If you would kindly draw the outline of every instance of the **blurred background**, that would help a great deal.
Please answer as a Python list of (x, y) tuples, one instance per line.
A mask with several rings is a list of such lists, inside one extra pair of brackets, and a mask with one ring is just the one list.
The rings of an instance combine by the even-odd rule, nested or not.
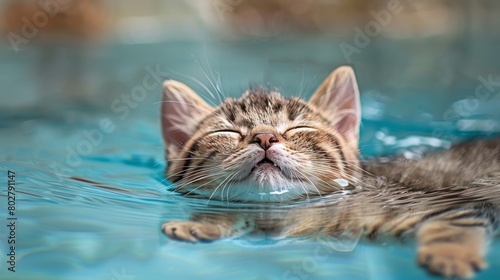
[[(179, 79), (210, 99), (211, 83), (218, 85), (226, 96), (237, 96), (249, 86), (261, 84), (280, 88), (285, 95), (310, 95), (328, 73), (339, 65), (350, 64), (356, 69), (365, 105), (364, 118), (389, 117), (427, 122), (432, 121), (456, 121), (464, 118), (489, 119), (487, 123), (480, 123), (478, 129), (500, 130), (500, 125), (490, 120), (500, 119), (497, 107), (500, 103), (500, 57), (497, 52), (500, 41), (500, 4), (493, 0), (380, 0), (372, 1), (350, 0), (126, 0), (1, 0), (0, 9), (1, 18), (0, 79), (0, 109), (17, 114), (34, 109), (55, 113), (66, 109), (99, 108), (114, 112), (119, 106), (117, 98), (127, 103), (122, 96), (131, 94), (149, 72), (156, 71), (155, 82), (168, 78)], [(159, 100), (159, 87), (150, 87), (137, 100)], [(132, 112), (151, 111), (151, 106), (137, 106)]]

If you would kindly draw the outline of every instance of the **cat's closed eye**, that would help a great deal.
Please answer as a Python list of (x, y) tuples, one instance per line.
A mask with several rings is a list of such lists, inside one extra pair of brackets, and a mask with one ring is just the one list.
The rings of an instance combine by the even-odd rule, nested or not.
[(231, 129), (219, 129), (221, 130), (217, 130), (209, 132), (208, 135), (212, 134), (215, 135), (222, 135), (237, 136), (243, 138), (243, 134), (240, 131)]
[(291, 127), (286, 130), (283, 134), (283, 137), (286, 139), (293, 136), (294, 134), (302, 132), (307, 132), (316, 131), (317, 129), (313, 127), (307, 126), (294, 126), (296, 127)]

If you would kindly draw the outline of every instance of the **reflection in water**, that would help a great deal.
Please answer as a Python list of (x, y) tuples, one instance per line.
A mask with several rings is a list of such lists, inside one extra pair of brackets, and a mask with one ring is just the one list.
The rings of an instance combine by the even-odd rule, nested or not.
[(430, 272), (449, 277), (470, 277), (476, 271), (486, 267), (484, 257), (487, 241), (498, 226), (500, 205), (500, 139), (474, 141), (458, 145), (447, 151), (427, 156), (419, 160), (410, 160), (364, 163), (364, 179), (347, 186), (344, 191), (331, 195), (288, 205), (227, 203), (205, 200), (205, 207), (189, 209), (192, 214), (189, 221), (171, 220), (162, 225), (162, 231), (172, 239), (194, 243), (212, 241), (225, 238), (244, 237), (248, 235), (260, 236), (264, 239), (283, 239), (287, 237), (318, 238), (335, 250), (347, 252), (354, 250), (362, 234), (372, 240), (378, 240), (382, 237), (416, 238), (418, 245), (417, 262)]
[(223, 238), (234, 238), (241, 243), (253, 247), (288, 244), (293, 238), (305, 240), (310, 239), (315, 240), (317, 248), (315, 252), (321, 250), (331, 256), (333, 250), (339, 252), (350, 252), (354, 250), (362, 236), (374, 241), (383, 241), (394, 238), (400, 239), (417, 239), (417, 259), (419, 264), (431, 272), (449, 276), (467, 277), (473, 275), (475, 270), (485, 269), (484, 248), (491, 233), (497, 226), (499, 217), (500, 193), (500, 172), (474, 183), (470, 188), (430, 192), (414, 191), (402, 188), (392, 193), (387, 193), (387, 185), (368, 190), (355, 188), (351, 191), (291, 205), (263, 205), (230, 203), (212, 201), (207, 207), (206, 200), (201, 199), (181, 210), (191, 214), (190, 221), (170, 220), (162, 225), (162, 231), (172, 239), (191, 242), (209, 242)]
[[(207, 205), (207, 199), (183, 198), (177, 197), (185, 202), (180, 212), (190, 213), (192, 221), (221, 225), (230, 224), (231, 237), (240, 237), (249, 233), (249, 239), (258, 242), (266, 238), (278, 240), (291, 236), (312, 238), (324, 236), (339, 242), (335, 247), (340, 251), (349, 251), (353, 249), (362, 234), (366, 235), (369, 239), (377, 239), (389, 235), (400, 237), (414, 233), (414, 225), (423, 220), (444, 214), (448, 211), (452, 213), (471, 213), (477, 212), (486, 216), (497, 216), (500, 203), (500, 173), (496, 173), (477, 182), (469, 188), (456, 188), (454, 193), (450, 190), (425, 192), (421, 191), (409, 191), (403, 188), (389, 192), (383, 187), (378, 186), (369, 190), (356, 188), (337, 194), (311, 199), (307, 201), (292, 203), (288, 205), (231, 203), (211, 200)], [(167, 217), (168, 221), (179, 217)]]

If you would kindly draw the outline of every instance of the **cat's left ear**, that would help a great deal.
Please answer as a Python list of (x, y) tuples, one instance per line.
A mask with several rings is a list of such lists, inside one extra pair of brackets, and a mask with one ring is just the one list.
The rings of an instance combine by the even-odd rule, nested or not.
[(198, 123), (212, 112), (213, 108), (210, 106), (190, 88), (186, 85), (180, 82), (172, 80), (168, 80), (163, 83), (163, 93), (161, 111), (161, 116), (163, 136), (164, 142), (169, 156), (175, 156), (183, 147), (186, 143), (196, 132)]
[(350, 142), (358, 143), (359, 131), (359, 127), (361, 115), (359, 91), (354, 71), (351, 66), (341, 66), (333, 71), (319, 87), (310, 99), (309, 104), (314, 106), (322, 112), (323, 116), (327, 118), (332, 126)]

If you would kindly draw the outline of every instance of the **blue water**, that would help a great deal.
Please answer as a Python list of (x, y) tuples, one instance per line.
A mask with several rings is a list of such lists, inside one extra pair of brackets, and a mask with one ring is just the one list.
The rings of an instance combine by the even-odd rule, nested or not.
[[(361, 240), (352, 252), (335, 252), (323, 243), (310, 240), (253, 241), (225, 240), (207, 244), (188, 244), (169, 240), (160, 231), (161, 223), (171, 219), (187, 219), (191, 211), (206, 211), (206, 203), (170, 192), (162, 174), (165, 167), (159, 120), (160, 87), (158, 83), (147, 90), (145, 98), (131, 107), (120, 99), (121, 94), (130, 95), (157, 64), (171, 77), (181, 80), (208, 96), (201, 86), (188, 77), (194, 77), (209, 87), (203, 68), (213, 77), (220, 74), (224, 92), (235, 97), (249, 85), (270, 83), (281, 88), (285, 96), (300, 94), (307, 97), (328, 73), (342, 62), (340, 58), (329, 55), (327, 43), (314, 42), (316, 52), (308, 52), (300, 58), (282, 53), (283, 42), (267, 43), (263, 54), (253, 48), (260, 44), (202, 44), (194, 42), (176, 42), (137, 46), (106, 46), (90, 56), (69, 52), (52, 62), (62, 64), (63, 71), (44, 68), (37, 59), (42, 55), (39, 49), (26, 49), (21, 57), (2, 49), (2, 110), (0, 117), (1, 202), (0, 207), (2, 261), (9, 250), (6, 240), (7, 208), (6, 190), (8, 169), (16, 173), (16, 273), (9, 272), (5, 260), (0, 266), (0, 279), (101, 279), (105, 280), (150, 279), (423, 279), (431, 278), (416, 265), (414, 243), (375, 243)], [(371, 64), (360, 63), (358, 69), (364, 115), (360, 147), (365, 158), (389, 153), (415, 158), (427, 151), (446, 148), (454, 141), (475, 136), (488, 136), (500, 131), (499, 98), (493, 96), (486, 100), (479, 100), (479, 106), (467, 114), (457, 115), (460, 106), (475, 89), (475, 81), (459, 88), (435, 89), (429, 84), (426, 89), (385, 89), (371, 75)], [(500, 241), (495, 239), (487, 256), (489, 268), (478, 274), (478, 279), (492, 279), (500, 276)], [(68, 96), (81, 89), (100, 94), (84, 99)], [(441, 117), (450, 108), (457, 114), (452, 118)], [(309, 49), (305, 43), (288, 50)], [(79, 70), (68, 66), (75, 61), (80, 61)], [(278, 60), (287, 57), (288, 61)]]

